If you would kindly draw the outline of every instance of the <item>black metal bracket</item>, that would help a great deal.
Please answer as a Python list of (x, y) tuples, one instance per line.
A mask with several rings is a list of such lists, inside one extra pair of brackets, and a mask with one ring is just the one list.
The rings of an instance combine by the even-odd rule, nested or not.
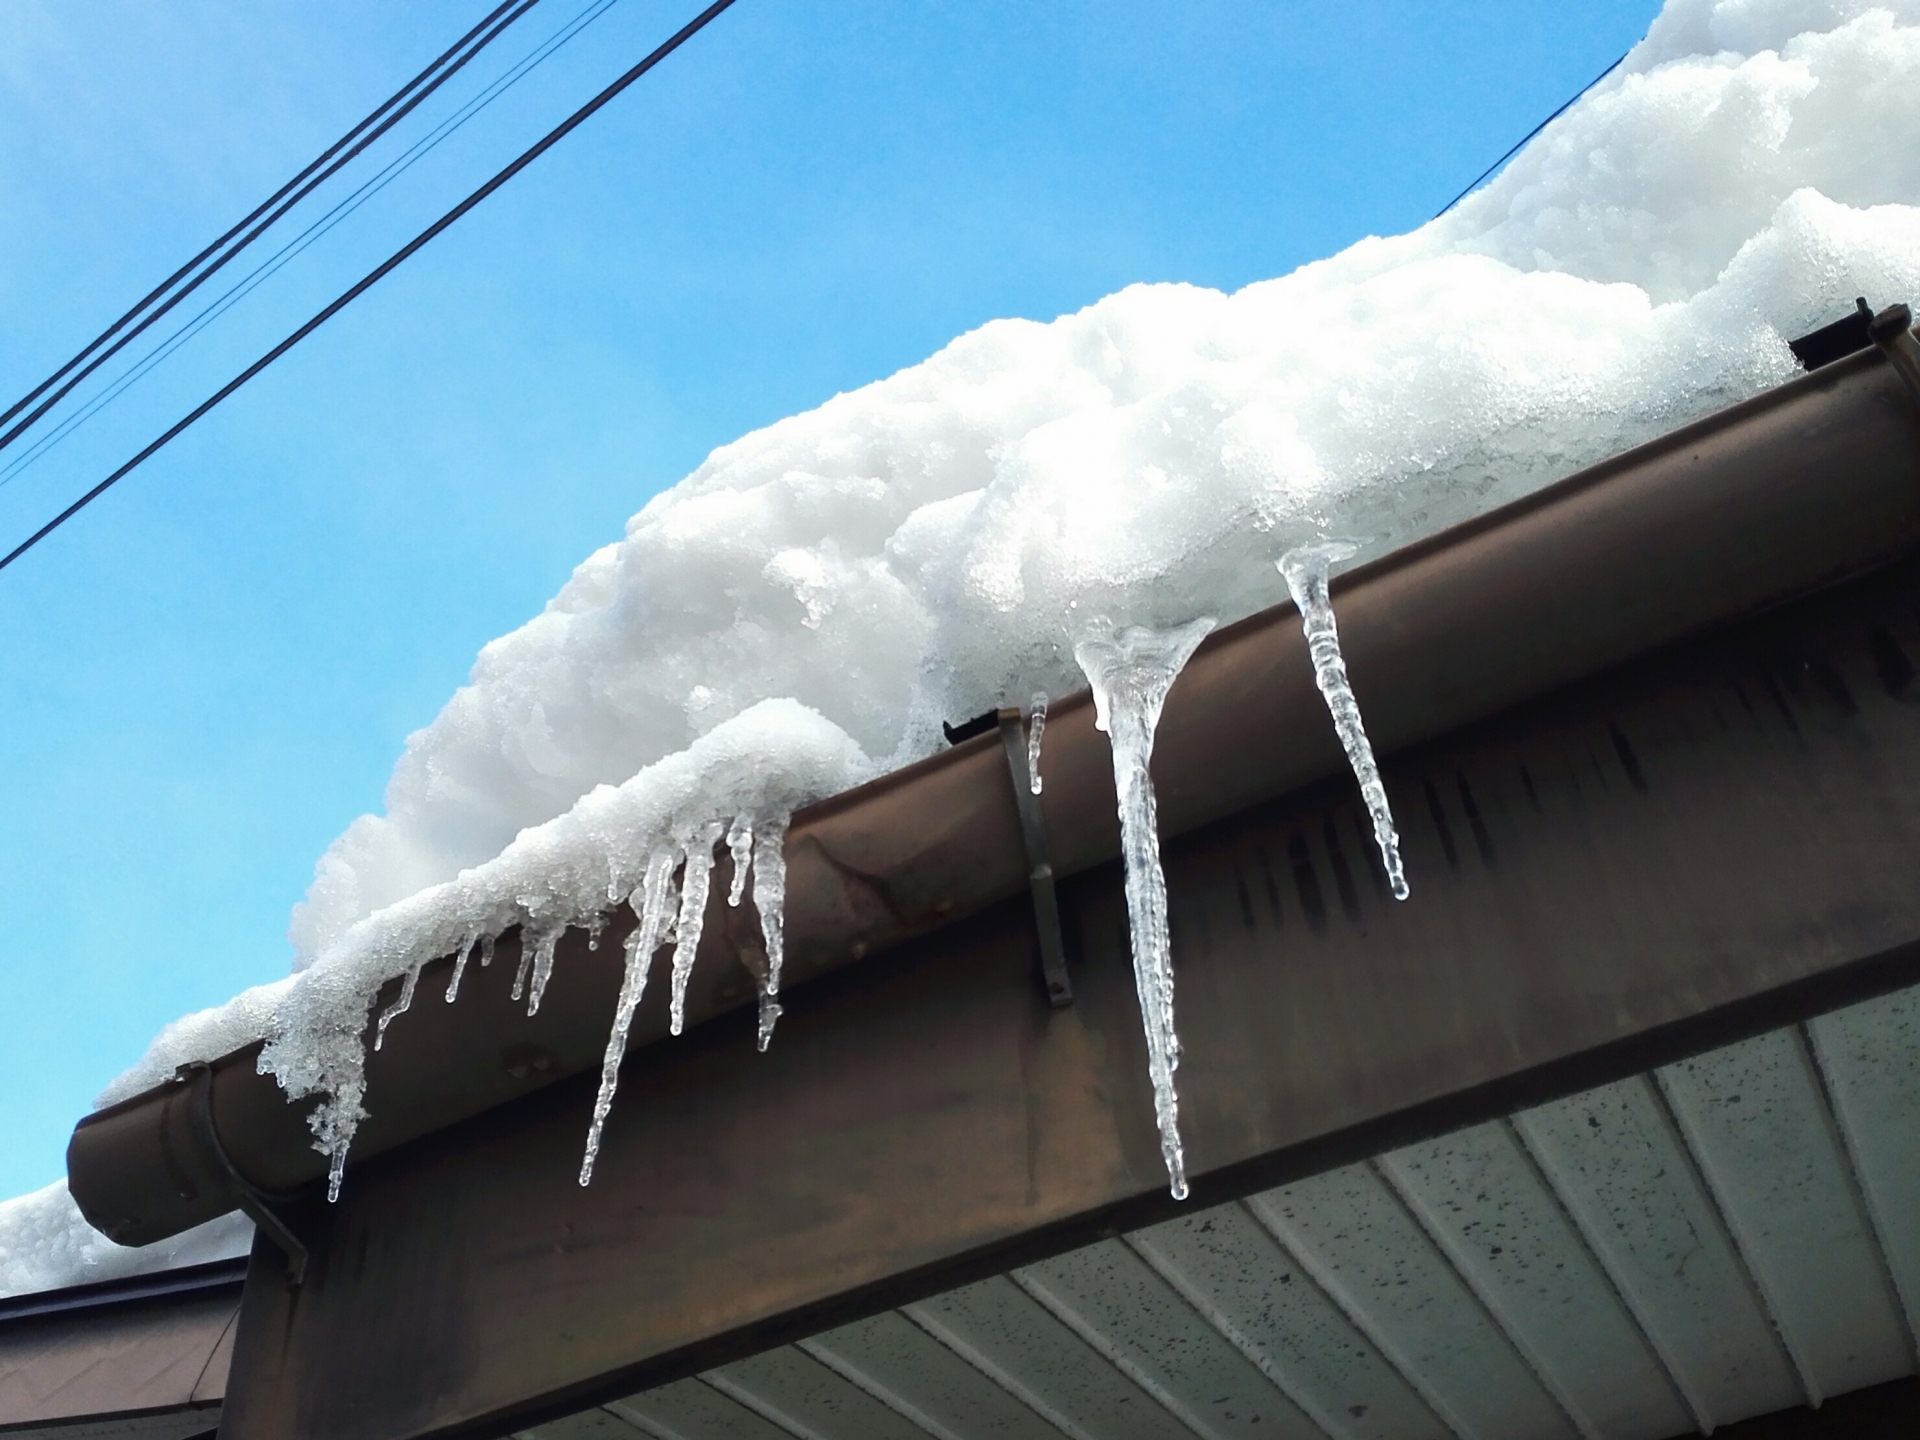
[(1068, 974), (1048, 838), (1038, 797), (1032, 790), (1023, 713), (1017, 709), (1000, 708), (997, 719), (1007, 758), (1029, 866), (1029, 880), (1040, 947), (1042, 974), (1049, 1001), (1056, 1009), (1073, 1003), (1073, 994)]
[(1882, 352), (1900, 375), (1916, 404), (1920, 406), (1920, 342), (1913, 336), (1911, 311), (1906, 304), (1895, 304), (1879, 312), (1869, 323), (1868, 331), (1870, 339)]
[(191, 1132), (206, 1164), (223, 1176), (238, 1200), (238, 1208), (283, 1252), (287, 1261), (287, 1285), (295, 1289), (303, 1283), (310, 1250), (268, 1203), (277, 1199), (248, 1181), (236, 1168), (224, 1148), (214, 1122), (211, 1103), (212, 1066), (203, 1060), (180, 1065), (175, 1077), (191, 1085), (189, 1112)]

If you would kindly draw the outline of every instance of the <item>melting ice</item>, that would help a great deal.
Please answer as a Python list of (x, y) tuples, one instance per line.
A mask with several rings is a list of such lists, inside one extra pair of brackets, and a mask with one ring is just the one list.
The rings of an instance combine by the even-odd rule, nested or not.
[(1403, 901), (1409, 894), (1390, 808), (1341, 652), (1329, 590), (1329, 566), (1354, 555), (1358, 547), (1347, 541), (1327, 541), (1291, 549), (1277, 562), (1300, 615), (1313, 666), (1316, 683), (1325, 700), (1367, 808), (1392, 893)]
[(1215, 620), (1205, 616), (1164, 632), (1132, 627), (1117, 631), (1109, 620), (1098, 618), (1074, 647), (1075, 655), (1091, 686), (1096, 704), (1096, 726), (1108, 735), (1118, 802), (1133, 965), (1149, 1055), (1149, 1066), (1162, 1149), (1174, 1199), (1185, 1199), (1188, 1192), (1178, 1120), (1175, 1075), (1179, 1061), (1165, 881), (1160, 859), (1155, 796), (1149, 768), (1155, 731), (1170, 687)]
[(677, 1036), (683, 1032), (687, 986), (703, 932), (715, 847), (721, 838), (723, 827), (715, 821), (706, 827), (687, 851), (671, 979), (670, 1034)]
[(1045, 691), (1039, 691), (1032, 696), (1029, 707), (1027, 746), (1027, 769), (1031, 794), (1039, 795), (1043, 792), (1043, 784), (1039, 766), (1042, 747), (1042, 740), (1048, 712), (1049, 697)]

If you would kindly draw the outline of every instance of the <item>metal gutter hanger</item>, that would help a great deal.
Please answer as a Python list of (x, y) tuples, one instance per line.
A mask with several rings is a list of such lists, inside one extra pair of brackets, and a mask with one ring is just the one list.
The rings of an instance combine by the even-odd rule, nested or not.
[(1034, 792), (1029, 768), (1024, 716), (1018, 708), (1003, 708), (998, 711), (998, 726), (1007, 757), (1029, 866), (1029, 882), (1040, 947), (1042, 973), (1049, 1000), (1056, 1009), (1073, 1004), (1073, 994), (1068, 974), (1049, 843), (1038, 795)]

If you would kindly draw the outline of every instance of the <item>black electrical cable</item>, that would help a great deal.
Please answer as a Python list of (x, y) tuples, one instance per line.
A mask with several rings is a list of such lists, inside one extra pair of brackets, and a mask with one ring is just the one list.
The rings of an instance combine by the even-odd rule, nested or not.
[(415, 144), (361, 185), (193, 317), (74, 413), (67, 415), (49, 432), (41, 434), (25, 452), (0, 468), (0, 488), (66, 438), (214, 320), (333, 227), (509, 89), (611, 7), (618, 0), (589, 0), (587, 8)]
[[(0, 450), (9, 445), (98, 368), (220, 270), (317, 187), (324, 183), (406, 116), (536, 4), (539, 0), (502, 0), (499, 5), (436, 60), (233, 227), (180, 268), (39, 385), (0, 414), (0, 425), (10, 420), (55, 385), (60, 388), (0, 437)], [(252, 229), (120, 338), (112, 338), (250, 225)]]
[(1555, 120), (1621, 65), (1631, 50), (1617, 59), (1573, 96), (1545, 119), (1477, 177), (1433, 217), (1437, 220), (1446, 214)]
[(728, 9), (736, 0), (717, 0), (445, 214), (132, 457), (0, 559), (0, 570), (4, 570), (332, 317), (525, 168)]

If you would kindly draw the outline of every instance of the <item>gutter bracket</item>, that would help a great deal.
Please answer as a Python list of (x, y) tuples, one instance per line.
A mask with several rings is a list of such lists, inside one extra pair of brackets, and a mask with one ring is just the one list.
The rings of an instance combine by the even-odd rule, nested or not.
[(1040, 948), (1042, 975), (1049, 1003), (1056, 1009), (1073, 1004), (1047, 832), (1038, 796), (1033, 792), (1028, 764), (1024, 717), (1019, 709), (1001, 708), (996, 716), (1007, 759), (1029, 867), (1029, 881)]
[(273, 1198), (246, 1179), (235, 1166), (221, 1142), (213, 1117), (211, 1103), (212, 1066), (206, 1061), (191, 1061), (177, 1068), (176, 1079), (190, 1084), (189, 1125), (204, 1160), (225, 1179), (238, 1200), (238, 1208), (283, 1252), (287, 1261), (286, 1285), (291, 1289), (302, 1286), (310, 1253), (308, 1248), (268, 1203)]
[(1869, 323), (1869, 336), (1899, 374), (1915, 403), (1920, 407), (1920, 344), (1912, 333), (1912, 313), (1906, 304), (1894, 304), (1880, 311)]

